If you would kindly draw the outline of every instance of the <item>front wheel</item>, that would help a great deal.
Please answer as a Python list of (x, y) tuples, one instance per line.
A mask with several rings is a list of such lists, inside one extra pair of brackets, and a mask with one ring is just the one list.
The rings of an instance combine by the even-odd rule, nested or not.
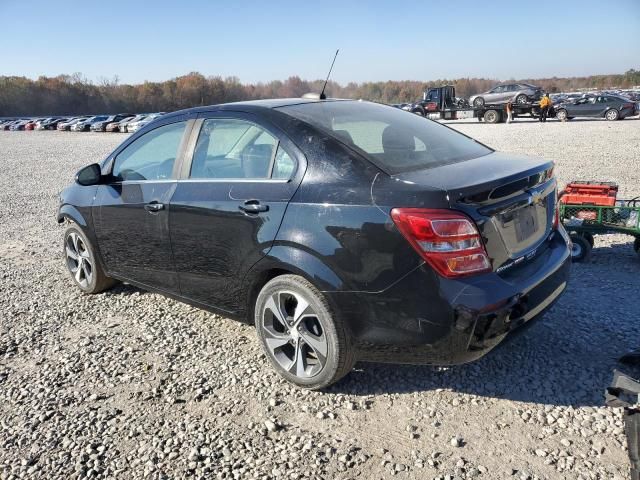
[(339, 315), (332, 312), (326, 298), (309, 282), (300, 276), (287, 274), (274, 278), (263, 287), (256, 300), (255, 313), (255, 326), (264, 351), (271, 364), (280, 375), (290, 382), (300, 387), (315, 390), (324, 388), (336, 382), (350, 372), (355, 362), (353, 349), (350, 343), (348, 333)]
[(484, 106), (484, 100), (482, 97), (478, 97), (474, 99), (473, 104), (476, 107), (480, 107)]
[(94, 294), (106, 290), (112, 286), (117, 282), (105, 274), (96, 256), (94, 248), (80, 228), (73, 223), (66, 231), (64, 237), (64, 256), (67, 268), (76, 286), (83, 292), (89, 294)]
[(605, 118), (610, 121), (613, 121), (618, 120), (619, 116), (619, 112), (615, 109), (609, 109), (605, 114)]
[(582, 262), (588, 260), (591, 254), (592, 247), (588, 240), (582, 236), (573, 233), (570, 237), (572, 243), (571, 252), (572, 262)]
[(568, 115), (566, 110), (564, 109), (558, 109), (556, 113), (556, 118), (560, 121), (564, 121), (568, 120)]

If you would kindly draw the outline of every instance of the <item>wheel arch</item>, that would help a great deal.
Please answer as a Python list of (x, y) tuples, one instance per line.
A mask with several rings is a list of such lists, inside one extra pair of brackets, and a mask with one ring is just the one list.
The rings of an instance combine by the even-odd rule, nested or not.
[[(276, 246), (269, 252), (268, 256), (257, 262), (245, 275), (243, 283), (243, 290), (246, 294), (246, 319), (248, 323), (253, 323), (255, 303), (257, 296), (266, 283), (280, 275), (291, 274), (301, 276), (317, 288), (320, 292), (335, 291), (343, 288), (343, 283), (336, 273), (331, 270), (315, 255), (298, 247), (286, 246)], [(330, 306), (335, 309), (335, 304)]]
[(59, 224), (63, 223), (68, 220), (72, 221), (85, 229), (88, 227), (88, 223), (80, 211), (74, 206), (69, 204), (65, 204), (60, 207), (57, 216), (57, 221)]

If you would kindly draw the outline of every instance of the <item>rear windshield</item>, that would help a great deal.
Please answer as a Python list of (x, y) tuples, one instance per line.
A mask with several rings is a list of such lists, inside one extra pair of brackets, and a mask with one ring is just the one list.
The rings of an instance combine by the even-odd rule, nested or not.
[(382, 169), (391, 175), (399, 173), (454, 163), (490, 154), (490, 149), (455, 131), (418, 115), (392, 107), (362, 101), (327, 101), (286, 106), (279, 108), (284, 112), (323, 130), (362, 153)]

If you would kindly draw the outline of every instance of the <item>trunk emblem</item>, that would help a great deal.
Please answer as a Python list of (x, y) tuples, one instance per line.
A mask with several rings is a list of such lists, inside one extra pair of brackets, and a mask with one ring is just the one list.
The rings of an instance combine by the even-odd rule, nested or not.
[(542, 192), (534, 192), (530, 194), (529, 199), (529, 204), (532, 205), (538, 204), (542, 203), (544, 197)]

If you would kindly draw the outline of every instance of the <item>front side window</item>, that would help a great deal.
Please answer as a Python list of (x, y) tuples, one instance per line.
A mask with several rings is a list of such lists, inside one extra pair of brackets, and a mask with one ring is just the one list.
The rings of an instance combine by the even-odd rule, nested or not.
[[(202, 126), (194, 152), (190, 175), (190, 178), (233, 179), (266, 179), (272, 177), (272, 172), (277, 172), (278, 177), (287, 173), (287, 160), (292, 161), (285, 151), (278, 147), (278, 140), (263, 128), (251, 122), (239, 119), (206, 119)], [(276, 151), (284, 152), (276, 159)], [(277, 167), (274, 171), (274, 161)]]
[(309, 103), (279, 107), (281, 111), (317, 127), (343, 143), (353, 146), (362, 154), (388, 173), (394, 174), (458, 162), (490, 154), (492, 150), (469, 138), (449, 128), (414, 114), (395, 108), (372, 103), (355, 101), (329, 101)]
[(159, 127), (143, 135), (134, 141), (118, 154), (115, 160), (112, 175), (116, 181), (162, 180), (170, 179), (183, 135), (185, 130), (186, 122), (179, 122)]

